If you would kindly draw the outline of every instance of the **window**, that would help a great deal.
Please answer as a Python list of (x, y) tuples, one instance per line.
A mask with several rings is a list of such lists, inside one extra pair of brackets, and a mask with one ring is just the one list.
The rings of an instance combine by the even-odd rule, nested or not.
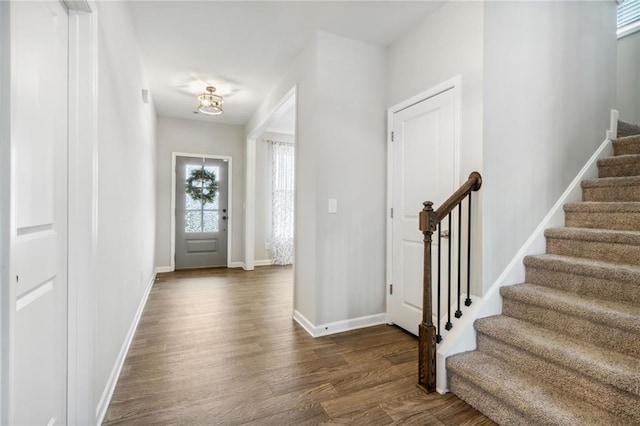
[[(218, 232), (218, 195), (217, 193), (212, 203), (208, 203), (198, 200), (194, 200), (187, 192), (185, 195), (185, 233)], [(195, 165), (187, 165), (186, 170), (185, 179), (188, 179), (194, 169), (200, 169), (204, 166)], [(219, 167), (205, 166), (205, 170), (219, 176)], [(204, 186), (204, 182), (196, 182), (197, 186), (200, 184)]]
[(620, 38), (640, 30), (640, 0), (627, 0), (620, 3), (617, 10), (617, 36)]

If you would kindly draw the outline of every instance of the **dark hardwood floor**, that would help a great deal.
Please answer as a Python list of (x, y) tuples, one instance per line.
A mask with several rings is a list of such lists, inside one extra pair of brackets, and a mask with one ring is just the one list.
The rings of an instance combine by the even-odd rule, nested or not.
[(160, 274), (153, 287), (103, 424), (108, 425), (284, 425), (341, 424), (381, 425), (394, 424), (432, 425), (492, 425), (491, 421), (453, 395), (425, 394), (417, 388), (417, 339), (396, 327), (384, 325), (313, 339), (292, 318), (292, 271), (290, 267), (260, 267), (254, 271), (215, 269)]

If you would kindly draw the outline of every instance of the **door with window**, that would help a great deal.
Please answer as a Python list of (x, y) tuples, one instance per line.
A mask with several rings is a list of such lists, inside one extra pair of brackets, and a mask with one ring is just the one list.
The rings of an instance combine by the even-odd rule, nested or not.
[(176, 174), (175, 269), (227, 266), (227, 236), (229, 215), (228, 206), (228, 167), (229, 163), (227, 159), (218, 159), (177, 156), (176, 161)]

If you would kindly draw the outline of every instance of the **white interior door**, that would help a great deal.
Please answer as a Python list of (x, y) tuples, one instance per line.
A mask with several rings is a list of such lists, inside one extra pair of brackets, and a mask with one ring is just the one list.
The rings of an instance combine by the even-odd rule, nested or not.
[[(393, 292), (388, 295), (388, 321), (397, 325), (417, 335), (422, 314), (423, 260), (424, 247), (422, 234), (419, 229), (419, 215), (424, 201), (433, 201), (435, 209), (455, 191), (456, 180), (454, 88), (414, 104), (393, 114), (392, 130), (394, 135), (392, 146), (392, 181), (391, 185), (393, 214), (392, 221), (392, 248), (391, 273)], [(437, 253), (438, 243), (436, 233), (432, 252)], [(448, 251), (448, 240), (443, 239), (442, 250)], [(448, 223), (443, 223), (443, 230), (448, 230)], [(433, 260), (437, 262), (435, 254)], [(434, 286), (436, 282), (434, 273)]]
[(34, 1), (30, 2), (12, 2), (10, 15), (11, 33), (11, 145), (12, 152), (11, 245), (12, 309), (9, 334), (11, 372), (9, 377), (9, 423), (17, 425), (49, 425), (66, 423), (67, 371), (67, 140), (68, 56), (68, 16), (65, 7), (59, 1)]

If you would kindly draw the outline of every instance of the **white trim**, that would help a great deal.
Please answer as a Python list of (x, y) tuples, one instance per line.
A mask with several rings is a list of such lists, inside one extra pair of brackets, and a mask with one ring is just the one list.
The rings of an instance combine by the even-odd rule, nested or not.
[(369, 327), (384, 324), (386, 323), (386, 314), (383, 313), (355, 318), (314, 326), (302, 313), (294, 309), (293, 315), (293, 319), (309, 333), (313, 338)]
[(228, 160), (228, 210), (231, 214), (228, 214), (227, 231), (227, 268), (231, 267), (233, 228), (233, 214), (235, 213), (233, 209), (233, 178), (232, 157), (228, 156), (205, 154), (190, 153), (176, 152), (172, 152), (171, 175), (171, 243), (170, 272), (175, 270), (175, 232), (176, 226), (175, 222), (176, 218), (175, 213), (176, 189), (176, 157), (183, 157), (202, 158)]
[(257, 155), (256, 150), (256, 139), (247, 139), (246, 144), (245, 183), (245, 227), (244, 231), (245, 235), (245, 242), (244, 269), (249, 270), (253, 270), (255, 266), (255, 244), (256, 190), (256, 167), (257, 169), (256, 159)]
[(606, 131), (605, 136), (606, 139), (612, 140), (617, 138), (617, 129), (619, 116), (619, 112), (616, 110), (611, 110), (610, 117), (610, 130)]
[(9, 230), (12, 229), (11, 208), (13, 204), (11, 189), (11, 176), (10, 107), (11, 79), (10, 24), (10, 13), (11, 3), (2, 1), (0, 5), (0, 197), (1, 201), (0, 206), (0, 365), (0, 424), (9, 424), (9, 414), (7, 409), (10, 404), (11, 361), (9, 355), (11, 334), (10, 332), (13, 313), (15, 307), (11, 301), (14, 286), (10, 284), (10, 258), (9, 254), (12, 242)]
[[(611, 140), (606, 139), (582, 168), (568, 187), (512, 259), (491, 287), (483, 297), (474, 300), (471, 306), (467, 309), (451, 331), (444, 334), (442, 343), (438, 346), (436, 358), (436, 388), (439, 393), (444, 393), (448, 392), (445, 361), (447, 357), (458, 353), (476, 349), (476, 339), (475, 330), (473, 325), (476, 319), (502, 314), (502, 299), (499, 292), (501, 287), (524, 282), (525, 278), (525, 267), (523, 263), (524, 256), (543, 253), (546, 251), (546, 240), (543, 233), (547, 228), (564, 226), (564, 204), (582, 200), (582, 193), (581, 182), (586, 179), (598, 178), (597, 160), (613, 155), (612, 150)], [(606, 134), (616, 133), (618, 111), (611, 110), (611, 128)]]
[(67, 424), (89, 424), (95, 420), (93, 410), (94, 401), (95, 299), (92, 285), (85, 285), (92, 282), (92, 273), (94, 269), (97, 243), (98, 187), (98, 135), (97, 131), (98, 77), (98, 14), (94, 1), (75, 2), (83, 11), (69, 10), (69, 108), (68, 191), (68, 291)]
[[(293, 103), (297, 103), (297, 85), (294, 85), (280, 100), (271, 110), (263, 121), (248, 133), (246, 140), (245, 188), (245, 254), (244, 258), (245, 269), (249, 270), (253, 270), (255, 266), (255, 231), (256, 201), (256, 141), (266, 130), (271, 123), (276, 117), (279, 110), (284, 107)], [(297, 128), (297, 119), (296, 121), (296, 130)]]
[[(459, 74), (389, 108), (387, 114), (387, 188), (386, 223), (386, 280), (385, 295), (389, 296), (389, 289), (393, 279), (392, 275), (393, 271), (392, 253), (393, 247), (393, 224), (390, 212), (393, 207), (393, 148), (392, 135), (394, 114), (421, 102), (453, 89), (454, 107), (454, 187), (457, 189), (460, 185), (460, 141), (461, 129), (462, 79)], [(386, 296), (386, 309), (388, 314), (390, 312), (391, 298)]]
[(155, 274), (172, 272), (173, 271), (171, 267), (172, 266), (161, 266), (155, 268)]
[(244, 270), (253, 270), (256, 268), (255, 267), (268, 266), (273, 265), (273, 260), (270, 260), (266, 259), (268, 260), (263, 260), (255, 261), (254, 263), (254, 268), (250, 269), (248, 269), (247, 265), (243, 262), (239, 261), (233, 262), (227, 267), (230, 268), (241, 268)]
[(137, 311), (134, 317), (115, 363), (95, 410), (96, 424), (102, 424), (115, 389), (119, 377), (134, 336), (151, 290), (156, 278), (154, 273), (153, 277), (149, 282), (141, 300)]

